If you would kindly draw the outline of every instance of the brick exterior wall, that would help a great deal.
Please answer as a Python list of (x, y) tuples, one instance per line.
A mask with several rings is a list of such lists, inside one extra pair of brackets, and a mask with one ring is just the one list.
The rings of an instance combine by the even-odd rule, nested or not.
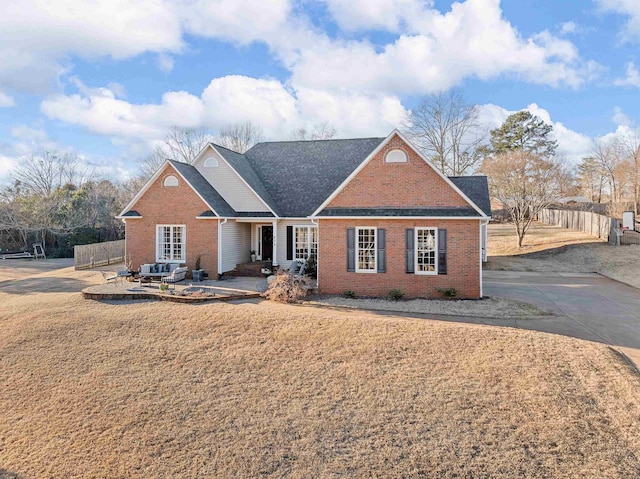
[[(125, 223), (126, 229), (126, 249), (127, 261), (131, 261), (135, 270), (143, 263), (154, 263), (156, 256), (156, 225), (167, 224), (186, 225), (186, 259), (189, 270), (194, 269), (197, 257), (201, 254), (201, 268), (208, 272), (211, 278), (217, 277), (218, 267), (217, 263), (218, 225), (216, 219), (199, 220), (194, 218), (209, 208), (171, 166), (167, 165), (162, 173), (136, 203), (132, 208), (142, 215), (143, 219), (127, 219)], [(163, 187), (164, 179), (170, 175), (176, 176), (180, 184), (176, 187)]]
[[(479, 222), (475, 220), (409, 220), (405, 219), (373, 220), (364, 218), (351, 220), (321, 219), (319, 223), (319, 262), (318, 266), (319, 292), (327, 294), (340, 294), (346, 290), (353, 290), (360, 296), (386, 296), (391, 289), (401, 289), (407, 298), (441, 298), (442, 294), (437, 292), (437, 288), (456, 288), (459, 298), (476, 299), (480, 297), (480, 265)], [(419, 275), (406, 273), (406, 248), (405, 229), (417, 227), (434, 227), (447, 229), (447, 275)], [(386, 229), (386, 273), (365, 273), (347, 272), (347, 244), (346, 233), (347, 229), (357, 227), (377, 227)]]
[[(433, 207), (452, 206), (469, 207), (468, 203), (399, 137), (395, 135), (381, 150), (345, 187), (330, 203), (327, 207), (408, 207), (412, 206)], [(385, 156), (388, 151), (397, 148), (402, 149), (407, 155), (408, 159), (407, 163), (385, 163)]]

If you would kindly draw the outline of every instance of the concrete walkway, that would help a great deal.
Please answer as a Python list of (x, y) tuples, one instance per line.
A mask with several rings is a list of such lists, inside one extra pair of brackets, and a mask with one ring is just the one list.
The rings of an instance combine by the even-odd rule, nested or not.
[(502, 297), (527, 302), (553, 313), (552, 317), (540, 319), (515, 321), (514, 326), (518, 328), (555, 333), (608, 344), (619, 348), (640, 367), (640, 290), (615, 281), (595, 273), (545, 273), (502, 271), (484, 271), (484, 292), (485, 296)]

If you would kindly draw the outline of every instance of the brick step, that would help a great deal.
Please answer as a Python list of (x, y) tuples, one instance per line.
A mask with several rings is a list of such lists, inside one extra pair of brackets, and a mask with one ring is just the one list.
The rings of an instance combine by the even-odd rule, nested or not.
[(263, 273), (260, 271), (264, 268), (272, 269), (272, 262), (268, 261), (258, 261), (254, 262), (237, 264), (235, 269), (231, 271), (225, 273), (226, 276), (247, 277), (264, 277)]

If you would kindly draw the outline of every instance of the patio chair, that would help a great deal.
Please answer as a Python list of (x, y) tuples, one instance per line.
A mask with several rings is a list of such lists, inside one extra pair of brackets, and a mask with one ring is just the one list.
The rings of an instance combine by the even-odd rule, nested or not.
[(161, 278), (161, 282), (166, 283), (175, 283), (184, 280), (186, 276), (188, 269), (187, 267), (179, 267), (174, 269), (170, 274), (166, 275)]
[(124, 281), (130, 274), (128, 270), (122, 270), (117, 272), (105, 271), (101, 271), (104, 280), (104, 284), (109, 283), (111, 280), (115, 283)]

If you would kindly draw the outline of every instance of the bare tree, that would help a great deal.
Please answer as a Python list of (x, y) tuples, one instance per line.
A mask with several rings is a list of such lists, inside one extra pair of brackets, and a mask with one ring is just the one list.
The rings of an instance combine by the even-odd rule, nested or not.
[(621, 138), (621, 144), (627, 158), (629, 171), (628, 172), (629, 180), (631, 184), (634, 207), (634, 213), (638, 216), (638, 205), (640, 201), (640, 132), (637, 128), (630, 131)]
[(239, 153), (243, 153), (259, 142), (263, 140), (263, 133), (261, 128), (249, 121), (245, 121), (227, 125), (220, 129), (219, 133), (215, 140), (216, 143), (226, 148)]
[(598, 161), (593, 157), (587, 157), (582, 159), (581, 163), (578, 166), (578, 181), (581, 192), (591, 201), (597, 203), (601, 203), (602, 201), (604, 185), (605, 181), (601, 166)]
[(91, 176), (87, 170), (80, 165), (77, 157), (55, 151), (43, 150), (40, 154), (31, 156), (21, 159), (11, 176), (14, 182), (14, 187), (25, 193), (48, 197), (58, 188), (68, 183), (78, 184), (88, 180)]
[(561, 161), (555, 158), (550, 158), (520, 149), (488, 157), (483, 161), (482, 172), (487, 175), (492, 196), (500, 200), (510, 214), (516, 229), (518, 248), (522, 247), (523, 240), (536, 214), (537, 214), (560, 196), (559, 178), (562, 168)]
[(337, 130), (328, 123), (328, 122), (313, 124), (313, 130), (310, 132), (304, 127), (293, 131), (291, 135), (291, 140), (323, 140), (330, 139), (334, 138), (337, 134)]
[(592, 155), (598, 164), (607, 184), (610, 201), (612, 204), (620, 204), (622, 197), (626, 179), (625, 177), (626, 169), (624, 164), (626, 159), (624, 154), (624, 150), (619, 139), (607, 140), (600, 139), (595, 141), (592, 148)]
[(417, 108), (412, 111), (403, 129), (404, 132), (413, 142), (445, 175), (454, 176), (473, 173), (482, 157), (481, 146), (487, 138), (487, 131), (482, 129), (478, 120), (478, 110), (476, 106), (467, 104), (462, 95), (456, 91), (448, 93), (438, 93), (425, 98)]
[(213, 141), (214, 137), (204, 129), (197, 128), (193, 129), (185, 128), (181, 128), (174, 126), (164, 138), (162, 144), (156, 146), (155, 150), (144, 159), (140, 167), (141, 177), (147, 179), (151, 177), (164, 164), (167, 159), (187, 163), (191, 163), (207, 144)]

